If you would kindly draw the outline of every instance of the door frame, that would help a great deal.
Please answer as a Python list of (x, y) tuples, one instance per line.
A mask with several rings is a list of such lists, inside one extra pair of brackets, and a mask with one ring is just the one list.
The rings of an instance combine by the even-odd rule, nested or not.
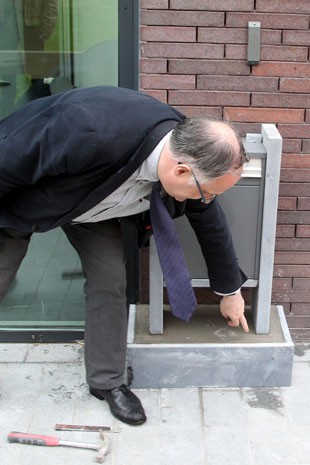
[(118, 21), (119, 39), (118, 49), (119, 71), (118, 86), (138, 90), (139, 90), (139, 60), (140, 56), (139, 49), (139, 42), (140, 38), (139, 34), (140, 14), (140, 4), (139, 0), (119, 0)]

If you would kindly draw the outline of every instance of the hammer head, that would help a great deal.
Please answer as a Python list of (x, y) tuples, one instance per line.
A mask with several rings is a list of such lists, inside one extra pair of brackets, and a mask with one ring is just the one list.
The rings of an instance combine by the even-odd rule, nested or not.
[(94, 460), (98, 463), (103, 463), (105, 458), (105, 454), (106, 456), (110, 449), (110, 440), (106, 434), (103, 430), (99, 430), (99, 434), (101, 441), (98, 447), (98, 452)]

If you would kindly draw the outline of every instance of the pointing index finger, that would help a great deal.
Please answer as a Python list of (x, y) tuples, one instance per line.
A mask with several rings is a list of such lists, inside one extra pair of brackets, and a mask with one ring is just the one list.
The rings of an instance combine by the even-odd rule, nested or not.
[(247, 321), (244, 315), (242, 315), (240, 319), (240, 323), (242, 327), (245, 332), (249, 332), (249, 329)]

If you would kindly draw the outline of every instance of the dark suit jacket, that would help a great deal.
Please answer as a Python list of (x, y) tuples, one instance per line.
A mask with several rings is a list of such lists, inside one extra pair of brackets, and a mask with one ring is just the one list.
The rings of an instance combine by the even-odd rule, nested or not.
[[(0, 122), (0, 228), (10, 228), (26, 231), (44, 232), (69, 222), (101, 201), (123, 183), (140, 165), (158, 143), (184, 116), (170, 106), (142, 93), (126, 89), (105, 86), (76, 89), (60, 94), (35, 100)], [(207, 265), (212, 288), (220, 292), (230, 292), (240, 287), (246, 278), (239, 269), (230, 233), (223, 213), (216, 201), (205, 207), (200, 201), (188, 201), (178, 205), (174, 200), (170, 199), (168, 208), (173, 217), (184, 212), (188, 217), (200, 242)]]

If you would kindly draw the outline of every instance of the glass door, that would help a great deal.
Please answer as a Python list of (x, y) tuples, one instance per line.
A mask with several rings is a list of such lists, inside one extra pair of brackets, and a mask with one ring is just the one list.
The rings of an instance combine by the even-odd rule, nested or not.
[[(134, 87), (137, 77), (137, 19), (138, 1), (108, 0), (0, 0), (0, 120), (31, 100), (78, 87), (106, 85)], [(45, 234), (33, 234), (27, 254), (6, 296), (0, 305), (0, 341), (43, 340), (69, 340), (83, 335), (84, 311), (83, 278), (79, 259), (61, 229), (57, 228)]]

